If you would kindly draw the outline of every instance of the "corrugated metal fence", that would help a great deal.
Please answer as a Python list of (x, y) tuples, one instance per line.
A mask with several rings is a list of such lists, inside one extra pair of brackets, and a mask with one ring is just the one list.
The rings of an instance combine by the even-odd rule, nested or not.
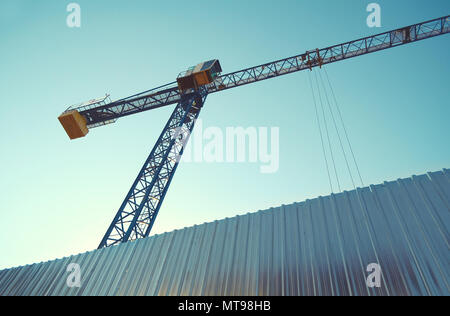
[[(450, 171), (446, 169), (442, 172), (436, 172), (315, 199), (183, 229), (120, 245), (52, 261), (0, 271), (0, 295), (449, 295), (449, 275)], [(381, 268), (381, 287), (370, 288), (366, 285), (367, 265), (377, 263)], [(80, 265), (81, 287), (69, 287), (67, 267), (72, 262)]]

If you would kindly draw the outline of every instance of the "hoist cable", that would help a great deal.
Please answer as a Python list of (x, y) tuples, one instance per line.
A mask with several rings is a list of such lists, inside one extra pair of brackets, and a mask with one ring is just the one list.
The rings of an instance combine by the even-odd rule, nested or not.
[(357, 171), (362, 187), (364, 187), (364, 183), (361, 175), (359, 167), (356, 160), (355, 156), (347, 131), (347, 129), (344, 122), (336, 96), (327, 72), (325, 68), (324, 67), (324, 71), (332, 94), (334, 100), (335, 106), (339, 115), (340, 120), (342, 124), (345, 136), (350, 149), (351, 154), (355, 165), (357, 170)]
[(315, 74), (315, 79), (317, 88), (322, 111), (324, 122), (326, 134), (327, 136), (330, 153), (336, 178), (339, 192), (341, 192), (341, 188), (339, 179), (336, 167), (336, 165), (334, 157), (328, 129), (328, 125), (327, 122), (324, 108), (320, 91), (320, 88), (317, 77), (317, 74)]
[(331, 177), (329, 168), (328, 161), (326, 154), (324, 141), (319, 116), (317, 104), (312, 83), (311, 76), (309, 73), (308, 77), (311, 89), (315, 110), (318, 127), (319, 131), (324, 158), (327, 171), (328, 178), (330, 186), (331, 192), (332, 193), (334, 192)]
[(334, 127), (335, 127), (336, 132), (342, 152), (346, 165), (352, 184), (354, 189), (356, 189), (355, 183), (352, 174), (345, 151), (339, 131), (332, 109), (329, 99), (327, 90), (324, 83), (321, 73), (321, 71), (319, 71), (319, 76), (318, 74), (325, 96), (326, 102), (328, 106)]

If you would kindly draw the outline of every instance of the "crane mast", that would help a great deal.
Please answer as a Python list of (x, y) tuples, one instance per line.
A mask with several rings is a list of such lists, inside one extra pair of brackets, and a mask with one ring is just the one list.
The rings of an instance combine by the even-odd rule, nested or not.
[(149, 234), (177, 167), (185, 145), (193, 129), (207, 95), (206, 89), (199, 89), (199, 91), (186, 96), (175, 108), (149, 156), (143, 166), (101, 242), (99, 248), (113, 245), (118, 243), (145, 237)]
[[(118, 118), (173, 104), (177, 105), (114, 218), (99, 246), (101, 248), (136, 239), (148, 237), (177, 167), (185, 145), (188, 140), (208, 94), (304, 70), (311, 70), (316, 67), (383, 50), (450, 33), (449, 15), (439, 18), (324, 48), (307, 51), (305, 53), (223, 75), (220, 74), (222, 70), (217, 60), (209, 61), (191, 68), (187, 73), (175, 82), (122, 99), (110, 103), (107, 96), (76, 107), (70, 107), (58, 118), (71, 139), (85, 136), (89, 129), (115, 122)], [(192, 82), (192, 86), (181, 86)]]

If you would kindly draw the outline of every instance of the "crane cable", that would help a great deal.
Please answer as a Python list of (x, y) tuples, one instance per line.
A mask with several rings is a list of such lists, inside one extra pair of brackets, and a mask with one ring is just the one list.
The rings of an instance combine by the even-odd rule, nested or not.
[(350, 141), (348, 136), (347, 129), (344, 122), (336, 96), (327, 72), (325, 67), (324, 72), (332, 95), (334, 100), (335, 106), (339, 115), (340, 120), (343, 127), (344, 133), (345, 136), (352, 156), (354, 164), (355, 164), (356, 168), (362, 187), (364, 187), (364, 183), (361, 175), (359, 167), (357, 163), (353, 149)]
[[(331, 116), (330, 120), (331, 120), (338, 139), (340, 148), (342, 153), (353, 188), (356, 190), (355, 178), (354, 178), (348, 157), (344, 145), (343, 137), (341, 136), (334, 111), (338, 113), (338, 119), (343, 130), (347, 144), (351, 154), (361, 185), (364, 186), (362, 178), (350, 140), (340, 107), (333, 89), (330, 78), (326, 70), (324, 69), (325, 74), (323, 77), (319, 69), (319, 74), (315, 73), (315, 86), (311, 79), (311, 75), (308, 76), (312, 94), (321, 141), (321, 143), (331, 191), (334, 194), (333, 184), (333, 180), (331, 175), (326, 146), (328, 148), (331, 163), (334, 170), (334, 174), (339, 192), (341, 192), (341, 183), (336, 165), (335, 154), (333, 151), (332, 139), (329, 132), (333, 131), (333, 128), (329, 129), (328, 124), (327, 115)], [(317, 91), (319, 102), (317, 102), (314, 89), (317, 89)], [(319, 116), (318, 103), (320, 103), (321, 113)], [(325, 110), (325, 101), (329, 111)], [(324, 76), (328, 85), (326, 87)], [(321, 118), (323, 120), (323, 128), (321, 123)], [(332, 103), (334, 103), (334, 110), (332, 107)], [(324, 127), (325, 131), (321, 131)], [(327, 136), (325, 140), (324, 134)]]
[(338, 188), (338, 192), (341, 192), (341, 187), (337, 170), (336, 165), (335, 158), (333, 152), (328, 125), (324, 108), (320, 87), (319, 85), (317, 73), (315, 73), (315, 80), (319, 97), (319, 100), (321, 107), (324, 123), (326, 133), (327, 137), (331, 160), (332, 162)]
[(338, 127), (336, 123), (335, 117), (332, 110), (328, 95), (327, 90), (324, 84), (323, 77), (322, 79), (321, 71), (319, 71), (319, 76), (322, 87), (325, 93), (326, 100), (330, 113), (336, 132), (342, 152), (346, 165), (351, 181), (352, 184), (354, 189), (356, 189), (355, 183), (352, 174), (345, 151), (339, 131)]
[(324, 141), (319, 116), (317, 104), (315, 96), (312, 82), (310, 73), (309, 76), (308, 76), (312, 94), (314, 104), (315, 108), (316, 117), (320, 136), (322, 148), (323, 153), (326, 167), (329, 181), (330, 188), (332, 193), (334, 192), (330, 173), (330, 169), (328, 163), (327, 157), (325, 149)]

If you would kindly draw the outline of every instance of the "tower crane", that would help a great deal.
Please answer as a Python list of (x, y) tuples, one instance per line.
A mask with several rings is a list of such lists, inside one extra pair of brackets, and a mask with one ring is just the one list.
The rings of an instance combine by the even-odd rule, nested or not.
[(67, 109), (58, 118), (71, 140), (86, 136), (90, 129), (115, 122), (118, 118), (173, 104), (177, 104), (157, 141), (132, 185), (100, 243), (98, 249), (148, 236), (151, 230), (178, 165), (185, 145), (188, 140), (207, 97), (209, 94), (304, 70), (308, 70), (328, 64), (442, 35), (450, 32), (449, 15), (439, 18), (324, 48), (307, 51), (302, 54), (223, 75), (219, 60), (215, 59), (197, 65), (180, 74), (174, 82), (116, 101), (111, 101), (108, 95)]

